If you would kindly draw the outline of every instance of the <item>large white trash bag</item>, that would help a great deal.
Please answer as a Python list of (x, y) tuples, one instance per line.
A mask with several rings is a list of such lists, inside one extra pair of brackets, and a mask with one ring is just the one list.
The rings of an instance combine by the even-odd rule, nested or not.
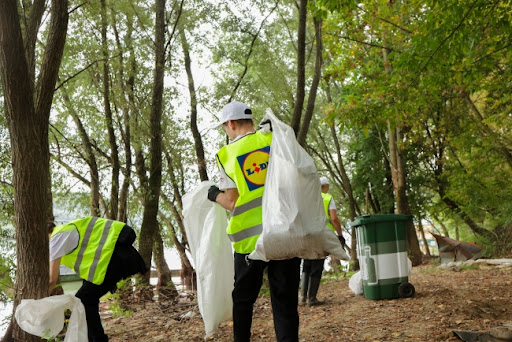
[(183, 196), (183, 212), (185, 228), (197, 276), (198, 307), (204, 321), (206, 337), (210, 337), (222, 321), (232, 319), (232, 293), (234, 282), (234, 267), (231, 243), (226, 233), (227, 221), (226, 211), (220, 205), (207, 200), (208, 188), (215, 183), (208, 181), (204, 181), (193, 191)]
[(16, 321), (22, 330), (30, 334), (42, 337), (49, 338), (55, 337), (63, 330), (65, 318), (64, 313), (66, 309), (71, 310), (71, 315), (69, 320), (64, 342), (88, 342), (87, 324), (84, 307), (80, 299), (70, 294), (51, 296), (37, 300), (31, 299), (26, 299), (22, 300), (16, 309), (15, 316)]
[(263, 120), (270, 119), (273, 129), (273, 133), (268, 166), (262, 202), (263, 218), (263, 230), (257, 241), (255, 250), (250, 254), (250, 258), (262, 260), (278, 260), (296, 257), (307, 259), (319, 259), (331, 255), (338, 259), (349, 260), (337, 237), (328, 227), (321, 194), (321, 186), (316, 167), (312, 158), (298, 143), (291, 127), (278, 120), (268, 108)]

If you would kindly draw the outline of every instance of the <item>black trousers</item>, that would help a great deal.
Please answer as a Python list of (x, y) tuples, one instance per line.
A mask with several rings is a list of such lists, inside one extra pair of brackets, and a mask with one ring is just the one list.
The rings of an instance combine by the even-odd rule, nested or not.
[(233, 326), (235, 342), (250, 342), (253, 307), (261, 288), (264, 270), (268, 267), (268, 275), (275, 331), (278, 342), (298, 342), (299, 319), (298, 310), (298, 298), (297, 294), (300, 278), (300, 259), (296, 258), (285, 260), (272, 260), (268, 262), (248, 259), (246, 254), (235, 253), (234, 257), (235, 269), (235, 283), (232, 295), (233, 301)]
[(304, 259), (303, 266), (303, 270), (302, 268), (303, 273), (308, 273), (310, 277), (315, 278), (321, 278), (324, 267), (324, 263), (325, 259)]
[(89, 342), (104, 342), (109, 340), (105, 334), (101, 322), (99, 312), (99, 299), (108, 292), (114, 293), (116, 289), (116, 285), (120, 280), (125, 279), (137, 273), (146, 273), (147, 269), (140, 255), (132, 245), (135, 240), (135, 233), (131, 227), (125, 226), (121, 232), (117, 241), (113, 254), (106, 272), (105, 278), (102, 284), (97, 285), (85, 280), (75, 296), (80, 299), (84, 306), (88, 328), (88, 334)]

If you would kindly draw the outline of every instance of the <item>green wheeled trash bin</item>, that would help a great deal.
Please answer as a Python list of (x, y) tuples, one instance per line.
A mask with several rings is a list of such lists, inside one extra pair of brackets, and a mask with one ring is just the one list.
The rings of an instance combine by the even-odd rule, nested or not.
[(356, 229), (357, 253), (360, 266), (363, 289), (363, 295), (369, 299), (392, 299), (402, 297), (412, 297), (415, 292), (414, 286), (408, 282), (410, 270), (406, 246), (406, 226), (412, 216), (396, 214), (378, 214), (357, 217), (351, 224)]

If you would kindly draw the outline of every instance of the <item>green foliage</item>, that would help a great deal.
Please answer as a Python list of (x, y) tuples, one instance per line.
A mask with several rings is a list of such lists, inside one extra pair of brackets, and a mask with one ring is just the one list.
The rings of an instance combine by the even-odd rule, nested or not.
[(0, 255), (0, 302), (6, 302), (11, 301), (14, 296), (14, 283), (16, 267), (15, 260), (15, 255), (12, 251), (15, 249), (14, 242), (11, 235), (15, 233), (10, 229), (1, 228), (0, 231), (1, 236), (0, 241), (0, 251), (3, 251)]
[[(359, 213), (364, 214), (366, 189), (370, 189), (376, 212), (387, 213), (395, 210), (388, 151), (387, 125), (402, 127), (404, 136), (399, 143), (406, 161), (407, 195), (413, 213), (431, 219), (435, 216), (444, 222), (452, 234), (457, 230), (461, 239), (485, 244), (490, 255), (508, 254), (512, 247), (512, 162), (507, 158), (512, 149), (512, 50), (509, 45), (512, 19), (511, 2), (411, 1), (386, 1), (319, 0), (308, 3), (306, 88), (310, 87), (314, 63), (314, 35), (312, 16), (321, 17), (324, 48), (322, 78), (306, 149), (315, 159), (319, 171), (333, 180), (331, 187), (341, 219), (346, 223), (350, 216), (345, 185), (341, 181), (340, 163), (344, 163)], [(110, 125), (114, 128), (122, 171), (130, 171), (129, 220), (141, 221), (145, 189), (136, 173), (135, 152), (141, 151), (142, 160), (138, 160), (148, 171), (149, 129), (154, 62), (152, 5), (145, 1), (106, 1), (107, 8), (103, 10), (100, 2), (85, 2), (71, 12), (69, 30), (51, 115), (50, 139), (53, 197), (56, 205), (77, 216), (90, 214), (90, 161), (85, 160), (84, 141), (78, 128), (81, 124), (91, 144), (98, 168), (101, 198), (108, 209), (112, 180), (111, 146), (106, 133)], [(205, 141), (208, 169), (213, 173), (217, 170), (212, 152), (226, 140), (205, 129), (230, 97), (251, 104), (257, 122), (268, 108), (288, 124), (295, 102), (297, 71), (296, 28), (298, 24), (296, 2), (288, 0), (270, 4), (266, 1), (226, 1), (186, 1), (177, 28), (185, 31), (191, 50), (194, 65), (211, 74), (211, 79), (196, 78), (200, 129)], [(189, 131), (189, 96), (183, 68), (183, 55), (178, 37), (174, 31), (175, 8), (168, 7), (163, 127), (164, 164), (162, 190), (171, 203), (161, 203), (160, 209), (177, 228), (180, 222), (171, 213), (181, 207), (180, 196), (197, 185), (196, 160)], [(0, 248), (13, 249), (12, 241), (2, 236), (14, 236), (13, 228), (6, 228), (13, 218), (13, 199), (10, 144), (4, 115), (0, 115)], [(113, 122), (106, 121), (103, 76), (104, 67), (109, 67), (108, 83)], [(14, 270), (12, 261), (1, 253), (0, 273), (7, 271), (11, 280)], [(107, 20), (106, 50), (101, 43), (102, 12)], [(172, 245), (173, 234), (181, 234), (164, 228), (162, 236), (167, 245)], [(468, 218), (490, 235), (482, 236), (469, 228)], [(334, 128), (342, 149), (339, 157), (330, 128)], [(130, 148), (123, 144), (130, 137)], [(0, 293), (8, 288), (0, 284)]]
[[(123, 317), (129, 317), (131, 316), (133, 312), (124, 308), (113, 298), (114, 301), (110, 304), (109, 308), (112, 312), (114, 318)], [(112, 295), (115, 296), (115, 295), (116, 294)]]
[(266, 272), (263, 276), (263, 281), (262, 286), (259, 293), (261, 297), (269, 298), (270, 296), (270, 287), (267, 273)]
[(356, 129), (350, 129), (350, 139), (347, 144), (347, 159), (352, 167), (351, 171), (352, 177), (352, 185), (355, 196), (359, 203), (365, 203), (365, 192), (368, 187), (377, 205), (377, 213), (393, 213), (394, 204), (389, 163), (385, 154), (383, 153), (382, 138), (386, 134), (381, 130), (373, 129), (369, 129), (367, 135)]
[(479, 264), (473, 263), (475, 264), (465, 264), (459, 267), (461, 271), (465, 271), (476, 270), (480, 268)]
[(351, 276), (357, 272), (355, 271), (349, 271), (349, 265), (345, 266), (341, 265), (337, 266), (332, 267), (328, 272), (324, 271), (322, 277), (321, 282), (324, 283), (328, 283), (334, 281), (338, 281), (342, 279), (350, 279)]
[(43, 334), (42, 339), (49, 342), (62, 342), (64, 339), (58, 336), (52, 336), (50, 335), (51, 331), (49, 330)]
[(429, 265), (434, 266), (439, 266), (441, 264), (440, 259), (441, 258), (434, 258), (430, 260)]
[(114, 318), (123, 317), (130, 317), (133, 312), (126, 308), (126, 302), (127, 293), (133, 293), (133, 286), (131, 277), (126, 279), (122, 280), (117, 283), (117, 291), (106, 295), (104, 298), (110, 302), (109, 308), (112, 312)]
[[(386, 122), (402, 127), (404, 139), (399, 142), (407, 162), (408, 199), (414, 212), (420, 213), (427, 209), (438, 216), (453, 220), (458, 216), (458, 223), (469, 226), (473, 233), (478, 232), (480, 241), (496, 251), (510, 245), (512, 188), (509, 180), (512, 175), (511, 143), (510, 136), (512, 121), (509, 114), (512, 104), (509, 94), (512, 71), (509, 66), (512, 55), (507, 45), (510, 37), (510, 4), (495, 4), (479, 1), (468, 4), (457, 2), (417, 1), (402, 3), (365, 2), (336, 4), (329, 1), (318, 1), (319, 6), (324, 6), (330, 13), (324, 18), (325, 46), (328, 62), (324, 75), (340, 90), (333, 95), (332, 116), (346, 127), (352, 127), (365, 134), (352, 138), (355, 143), (385, 127)], [(363, 189), (358, 187), (371, 177), (382, 178), (382, 167), (374, 169), (367, 155), (377, 155), (374, 149), (361, 149), (352, 159), (353, 165), (363, 171), (353, 173), (354, 187), (359, 195)], [(387, 142), (385, 134), (381, 134), (381, 146), (385, 147)], [(460, 235), (469, 235), (464, 227)]]

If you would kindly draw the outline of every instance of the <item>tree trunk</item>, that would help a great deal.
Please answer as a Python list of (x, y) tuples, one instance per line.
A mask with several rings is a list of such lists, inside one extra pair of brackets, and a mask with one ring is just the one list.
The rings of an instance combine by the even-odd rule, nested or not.
[(187, 236), (182, 218), (179, 214), (177, 209), (175, 205), (162, 193), (162, 198), (166, 204), (170, 207), (172, 213), (175, 220), (178, 224), (179, 232), (182, 237), (180, 242), (177, 236), (178, 235), (174, 226), (169, 219), (165, 218), (168, 227), (170, 227), (174, 245), (180, 257), (182, 267), (181, 274), (182, 280), (182, 284), (188, 289), (197, 288), (193, 284), (194, 279), (193, 278), (194, 270), (186, 253), (186, 247), (188, 244)]
[(102, 43), (103, 65), (102, 84), (103, 82), (103, 101), (108, 135), (108, 139), (110, 146), (111, 171), (112, 173), (110, 199), (110, 210), (106, 214), (107, 217), (111, 219), (117, 219), (119, 195), (119, 179), (120, 169), (119, 154), (114, 129), (110, 99), (110, 82), (108, 45), (107, 36), (107, 10), (105, 0), (101, 0), (101, 4), (102, 10), (100, 11), (101, 19), (101, 35)]
[[(183, 286), (188, 289), (196, 289), (195, 280), (193, 277), (194, 273), (194, 270), (186, 254), (185, 244), (177, 238), (176, 230), (172, 223), (164, 214), (160, 212), (159, 214), (160, 218), (164, 221), (171, 231), (171, 235), (176, 249), (180, 258), (182, 267), (180, 271), (180, 274)], [(164, 201), (168, 203), (168, 198), (167, 200), (163, 194)]]
[[(399, 145), (402, 141), (402, 129), (398, 124), (394, 129), (388, 119), (389, 155), (389, 160), (393, 184), (396, 206), (396, 212), (399, 214), (410, 215), (411, 213), (406, 192), (406, 172), (405, 161), (402, 149)], [(409, 220), (407, 224), (406, 231), (407, 246), (413, 266), (422, 264), (422, 255), (413, 221)], [(388, 59), (388, 51), (384, 47), (382, 50), (384, 66), (387, 74), (391, 71), (391, 65)]]
[[(370, 183), (370, 188), (367, 189), (368, 195), (368, 202), (371, 207), (374, 214), (376, 214), (380, 213), (380, 206), (378, 201), (374, 200), (371, 189), (371, 185)], [(369, 214), (368, 210), (367, 213), (368, 214)]]
[(175, 286), (172, 282), (172, 275), (164, 256), (164, 247), (162, 237), (159, 229), (155, 234), (154, 257), (156, 267), (158, 274), (158, 286)]
[(90, 215), (95, 216), (100, 216), (100, 208), (99, 210), (100, 196), (99, 171), (97, 165), (96, 157), (94, 153), (92, 144), (83, 124), (79, 116), (70, 100), (65, 87), (61, 87), (62, 96), (68, 111), (76, 124), (79, 135), (80, 135), (82, 147), (85, 155), (85, 161), (89, 167), (90, 181), (88, 185), (90, 186)]
[(297, 47), (297, 84), (293, 114), (290, 125), (297, 136), (300, 128), (300, 124), (304, 102), (305, 92), (305, 57), (306, 35), (307, 4), (308, 0), (300, 0), (299, 11), (299, 21)]
[(424, 230), (422, 222), (422, 219), (421, 214), (418, 218), (418, 228), (420, 232), (423, 243), (425, 247), (425, 252), (428, 257), (432, 256), (431, 255), (429, 246)]
[[(406, 175), (405, 162), (401, 148), (399, 147), (397, 143), (402, 141), (401, 127), (392, 128), (390, 123), (388, 120), (389, 149), (390, 153), (390, 163), (395, 195), (396, 209), (397, 214), (411, 215), (411, 211), (409, 205), (406, 193)], [(422, 261), (422, 255), (413, 221), (410, 219), (406, 226), (406, 232), (407, 246), (413, 266), (421, 265)]]
[(161, 301), (164, 299), (160, 297), (165, 297), (165, 299), (171, 299), (176, 297), (178, 293), (177, 292), (175, 285), (172, 280), (172, 273), (165, 259), (164, 252), (164, 247), (162, 237), (159, 228), (155, 233), (154, 255), (154, 259), (156, 267), (158, 273), (157, 290)]
[(194, 140), (194, 144), (199, 175), (201, 181), (207, 181), (208, 177), (204, 153), (204, 149), (201, 136), (197, 126), (197, 95), (195, 88), (191, 65), (191, 62), (189, 48), (186, 36), (184, 30), (180, 30), (180, 35), (184, 56), (185, 67), (188, 80), (188, 87), (191, 100), (191, 107), (190, 126)]
[[(133, 104), (135, 103), (134, 92), (134, 88), (136, 68), (136, 62), (132, 44), (133, 20), (129, 14), (126, 19), (127, 25), (127, 29), (125, 41), (129, 42), (127, 47), (130, 53), (129, 60), (129, 67), (126, 85), (124, 82), (124, 69), (120, 68), (120, 80), (122, 93), (128, 104), (123, 109), (123, 136), (125, 159), (125, 166), (122, 171), (123, 173), (123, 182), (121, 186), (119, 197), (119, 202), (118, 221), (127, 222), (128, 216), (128, 201), (129, 189), (131, 178), (132, 157), (131, 150), (131, 130), (130, 115), (133, 111)], [(118, 49), (121, 50), (120, 40), (116, 34), (116, 40), (118, 45)], [(121, 61), (123, 56), (121, 53)]]
[(28, 13), (28, 16), (25, 29), (24, 45), (25, 49), (25, 56), (27, 63), (32, 92), (34, 89), (34, 84), (36, 77), (36, 44), (42, 19), (47, 6), (46, 1), (41, 0), (32, 1), (32, 5), (28, 2), (24, 2), (25, 9), (25, 13)]
[[(356, 217), (356, 201), (353, 194), (350, 178), (349, 178), (345, 168), (341, 154), (341, 149), (337, 135), (333, 124), (331, 127), (331, 134), (336, 147), (337, 156), (338, 160), (338, 167), (342, 181), (342, 185), (343, 189), (347, 195), (348, 203), (348, 208), (349, 218), (352, 223)], [(359, 261), (357, 257), (357, 245), (355, 227), (351, 227), (350, 229), (351, 237), (350, 259), (355, 263), (353, 267), (355, 270), (359, 269)]]
[[(331, 134), (336, 149), (337, 161), (337, 169), (341, 178), (341, 185), (343, 190), (347, 196), (349, 217), (350, 221), (354, 221), (357, 215), (357, 202), (354, 197), (351, 182), (346, 170), (341, 153), (341, 149), (334, 122), (330, 127)], [(350, 248), (346, 247), (349, 251), (351, 260), (353, 261), (353, 270), (359, 270), (359, 261), (357, 257), (357, 245), (355, 227), (350, 227), (351, 241)], [(329, 103), (332, 103), (332, 99), (330, 89), (330, 84), (327, 82), (326, 87), (327, 98)]]
[[(447, 228), (444, 224), (435, 213), (431, 213), (433, 219), (438, 222), (441, 226), (442, 231), (445, 237), (450, 237), (449, 232)], [(434, 222), (431, 223), (434, 225)]]
[(314, 74), (311, 87), (309, 93), (307, 105), (305, 114), (303, 122), (297, 137), (297, 140), (300, 145), (304, 147), (306, 146), (306, 139), (308, 132), (311, 120), (313, 116), (318, 86), (321, 77), (322, 71), (322, 55), (323, 51), (322, 36), (322, 20), (318, 20), (314, 18), (315, 27), (316, 47), (316, 56)]
[(123, 169), (123, 182), (121, 186), (119, 198), (119, 207), (117, 219), (123, 222), (127, 222), (128, 218), (128, 201), (129, 189), (131, 177), (131, 167), (132, 165), (131, 152), (130, 133), (129, 110), (124, 108), (123, 117), (125, 135), (124, 139), (125, 157), (125, 166)]
[[(163, 107), (163, 87), (164, 73), (165, 51), (164, 47), (165, 41), (165, 0), (157, 0), (155, 8), (156, 13), (155, 26), (155, 54), (156, 58), (155, 65), (154, 80), (150, 122), (150, 131), (151, 135), (150, 150), (150, 164), (148, 184), (148, 190), (145, 196), (143, 217), (139, 242), (139, 251), (143, 259), (148, 266), (151, 265), (154, 235), (158, 227), (158, 222), (157, 218), (159, 206), (162, 172), (162, 147), (161, 122)], [(149, 272), (145, 275), (144, 280), (149, 283)]]
[[(14, 199), (14, 223), (16, 230), (16, 244), (17, 268), (14, 303), (14, 311), (22, 299), (31, 298), (36, 299), (48, 296), (48, 275), (49, 263), (47, 223), (51, 218), (49, 214), (51, 188), (49, 170), (49, 158), (48, 135), (49, 115), (66, 36), (68, 17), (66, 0), (52, 2), (51, 19), (48, 25), (48, 34), (39, 74), (38, 82), (34, 89), (34, 78), (29, 69), (33, 55), (25, 55), (24, 44), (16, 0), (0, 1), (0, 69), (12, 155)], [(13, 331), (14, 341), (39, 341), (40, 338), (27, 334), (14, 323)], [(27, 51), (36, 51), (33, 47), (27, 47)]]

